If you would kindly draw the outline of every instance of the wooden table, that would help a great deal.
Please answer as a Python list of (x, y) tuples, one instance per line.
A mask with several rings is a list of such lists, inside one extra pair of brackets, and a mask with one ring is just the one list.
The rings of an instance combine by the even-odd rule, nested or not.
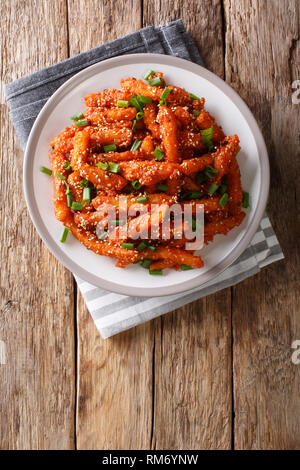
[(13, 0), (0, 3), (1, 25), (1, 74), (2, 84), (148, 25), (158, 25), (180, 17), (195, 39), (207, 67), (228, 82), (247, 102), (261, 126), (269, 151), (272, 177), (268, 212), (287, 259), (269, 266), (250, 279), (108, 340), (101, 339), (69, 272), (52, 256), (39, 238), (30, 220), (25, 204), (22, 187), (22, 168), (23, 154), (9, 119), (5, 98), (1, 98), (1, 150), (2, 164), (1, 295), (0, 340), (7, 344), (7, 365), (0, 365), (0, 449), (300, 449), (300, 365), (293, 364), (291, 343), (300, 337), (299, 310), (299, 269), (296, 232), (297, 202), (299, 198), (299, 104), (292, 104), (292, 82), (300, 77), (299, 0), (115, 0)]

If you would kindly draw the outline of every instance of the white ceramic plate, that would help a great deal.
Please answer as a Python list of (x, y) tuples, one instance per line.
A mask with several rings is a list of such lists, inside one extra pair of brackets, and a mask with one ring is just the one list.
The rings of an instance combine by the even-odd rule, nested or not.
[[(265, 209), (269, 187), (269, 164), (265, 143), (254, 117), (242, 99), (222, 80), (204, 68), (188, 61), (174, 57), (155, 54), (133, 54), (119, 57), (103, 61), (84, 70), (73, 77), (57, 90), (44, 107), (37, 118), (30, 134), (25, 154), (24, 173), (24, 187), (26, 200), (31, 217), (38, 232), (49, 249), (67, 268), (84, 280), (108, 290), (122, 294), (138, 296), (161, 296), (185, 291), (201, 285), (211, 280), (236, 260), (248, 245), (256, 231)], [(40, 166), (49, 166), (49, 149), (51, 139), (67, 126), (71, 124), (70, 117), (85, 108), (83, 96), (107, 88), (120, 88), (120, 78), (132, 76), (140, 79), (150, 68), (164, 73), (167, 84), (180, 86), (193, 93), (206, 99), (206, 107), (222, 126), (226, 135), (238, 134), (241, 142), (241, 150), (238, 157), (242, 178), (243, 189), (249, 192), (251, 197), (251, 208), (247, 210), (247, 216), (241, 226), (234, 229), (226, 236), (217, 235), (213, 242), (201, 251), (205, 267), (200, 270), (194, 270), (179, 272), (168, 270), (161, 276), (152, 276), (138, 265), (133, 265), (123, 269), (114, 267), (115, 260), (94, 254), (69, 234), (66, 244), (59, 242), (64, 227), (55, 219), (52, 198), (52, 178), (48, 177), (40, 172)]]

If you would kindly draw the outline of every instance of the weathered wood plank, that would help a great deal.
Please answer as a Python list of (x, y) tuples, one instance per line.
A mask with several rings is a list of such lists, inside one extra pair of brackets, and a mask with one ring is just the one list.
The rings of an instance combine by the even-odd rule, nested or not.
[[(175, 312), (155, 321), (155, 331), (154, 394), (155, 398), (152, 449), (210, 449), (214, 448), (227, 449), (231, 446), (231, 316), (230, 288), (215, 295), (193, 303)], [(219, 1), (210, 2), (152, 1), (144, 1), (144, 23), (159, 25), (181, 17), (186, 27), (196, 40), (201, 54), (208, 68), (222, 77), (224, 73), (221, 5)]]
[[(23, 197), (22, 176), (23, 154), (9, 119), (7, 106), (4, 102), (1, 106), (1, 189), (2, 201), (1, 258), (2, 262), (1, 277), (1, 301), (0, 340), (6, 342), (7, 352), (6, 365), (0, 365), (0, 449), (71, 449), (74, 445), (74, 390), (75, 376), (74, 367), (73, 286), (72, 276), (52, 256), (39, 238), (30, 220)], [(1, 81), (5, 83), (63, 59), (67, 57), (66, 5), (63, 0), (42, 2), (14, 0), (8, 3), (0, 2), (1, 27)]]
[[(102, 340), (84, 304), (82, 297), (78, 296), (78, 381), (77, 436), (77, 449), (146, 449), (150, 447), (152, 410), (152, 370), (153, 326), (149, 323), (108, 340)], [(141, 5), (139, 1), (113, 2), (91, 0), (93, 1), (69, 1), (69, 19), (70, 51), (71, 55), (101, 44), (136, 30), (140, 29)]]
[(299, 166), (299, 130), (300, 104), (292, 104), (292, 81), (299, 76), (299, 2), (291, 0), (245, 1), (224, 0), (227, 26), (226, 41), (226, 80), (243, 96), (261, 125), (268, 146), (271, 166), (271, 188), (268, 210), (287, 260), (266, 268), (258, 275), (233, 288), (234, 370), (235, 446), (239, 449), (297, 449), (300, 445), (300, 368), (291, 362), (292, 341), (300, 338), (299, 311), (299, 254), (297, 248), (297, 233), (295, 225), (298, 213), (297, 201)]

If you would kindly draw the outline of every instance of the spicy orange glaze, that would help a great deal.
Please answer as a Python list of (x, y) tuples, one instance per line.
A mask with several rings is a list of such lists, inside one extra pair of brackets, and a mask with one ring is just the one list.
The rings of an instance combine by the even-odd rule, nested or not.
[[(155, 72), (148, 78), (157, 80), (158, 87), (146, 81), (130, 77), (121, 80), (122, 90), (108, 89), (85, 96), (86, 109), (82, 114), (84, 119), (79, 118), (51, 141), (51, 161), (53, 173), (53, 201), (56, 216), (84, 246), (98, 254), (115, 258), (119, 267), (151, 259), (150, 270), (180, 269), (181, 264), (200, 269), (203, 265), (202, 258), (184, 247), (187, 240), (175, 238), (175, 218), (171, 220), (170, 240), (162, 238), (161, 225), (170, 214), (169, 208), (176, 203), (183, 211), (188, 204), (195, 217), (197, 205), (202, 204), (204, 208), (204, 243), (211, 242), (217, 234), (225, 234), (242, 223), (245, 213), (241, 210), (243, 197), (240, 172), (237, 157), (240, 148), (238, 135), (226, 136), (212, 115), (206, 111), (204, 98), (196, 99), (182, 88), (166, 85), (162, 72)], [(99, 221), (106, 227), (113, 222), (117, 225), (111, 234), (97, 233)], [(147, 234), (153, 219), (157, 220), (159, 236), (153, 239)], [(115, 208), (116, 221), (110, 218), (109, 208)], [(161, 205), (150, 214), (152, 204)], [(121, 224), (123, 216), (128, 216), (127, 224)], [(134, 238), (136, 230), (142, 235), (138, 240)], [(186, 222), (176, 225), (186, 227)], [(113, 235), (119, 235), (119, 239), (114, 239)]]

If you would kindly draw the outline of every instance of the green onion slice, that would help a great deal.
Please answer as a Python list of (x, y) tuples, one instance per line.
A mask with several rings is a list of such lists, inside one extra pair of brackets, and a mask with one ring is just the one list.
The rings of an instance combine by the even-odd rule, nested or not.
[(200, 111), (195, 109), (194, 108), (193, 113), (195, 116), (199, 116), (200, 115)]
[(52, 175), (52, 170), (47, 168), (47, 167), (42, 166), (40, 170), (41, 172), (48, 175)]
[(72, 116), (71, 119), (72, 120), (75, 122), (76, 122), (81, 119), (84, 118), (84, 114), (81, 112), (77, 114)]
[(104, 152), (107, 153), (112, 152), (117, 150), (117, 146), (114, 144), (111, 144), (104, 146)]
[(140, 203), (147, 202), (148, 200), (148, 196), (142, 196), (137, 198), (137, 202)]
[(228, 193), (225, 192), (220, 199), (219, 204), (223, 209), (228, 201), (228, 197), (229, 199)]
[(80, 186), (84, 188), (84, 187), (88, 187), (89, 183), (90, 182), (86, 179), (84, 178), (82, 179), (81, 179), (80, 183), (79, 181)]
[(152, 86), (161, 86), (162, 84), (162, 80), (160, 76), (158, 76), (148, 80), (148, 83)]
[(137, 150), (139, 147), (142, 141), (140, 140), (138, 140), (136, 139), (133, 144), (130, 150), (132, 151), (132, 152)]
[(223, 178), (222, 181), (222, 183), (218, 190), (219, 194), (223, 195), (227, 190), (228, 186), (228, 180), (227, 178)]
[(108, 162), (109, 167), (109, 171), (113, 173), (119, 173), (121, 168), (119, 164), (114, 162)]
[(117, 103), (117, 107), (127, 108), (129, 106), (129, 102), (125, 100), (118, 100)]
[(108, 163), (106, 162), (99, 162), (95, 164), (97, 165), (96, 166), (100, 168), (105, 171), (108, 169)]
[(212, 141), (213, 132), (213, 128), (211, 126), (211, 128), (200, 130), (200, 131), (202, 138), (202, 142), (207, 146), (209, 151), (215, 150), (214, 149), (214, 145)]
[(215, 193), (219, 186), (215, 183), (214, 182), (209, 186), (208, 191), (208, 193), (211, 195)]
[(135, 132), (135, 129), (137, 121), (135, 118), (133, 121), (132, 128), (132, 132)]
[(157, 161), (161, 161), (164, 157), (164, 152), (159, 148), (161, 147), (156, 146), (156, 147), (153, 153), (154, 156)]
[(144, 116), (144, 113), (141, 111), (139, 111), (136, 115), (136, 121), (140, 121)]
[(129, 249), (134, 249), (134, 244), (132, 243), (122, 243), (121, 246), (122, 248)]
[(171, 91), (171, 89), (167, 87), (166, 86), (160, 98), (159, 104), (164, 105), (166, 104), (166, 99), (168, 95)]
[(155, 71), (151, 70), (150, 70), (142, 77), (146, 80), (148, 80), (150, 76), (154, 75), (155, 73)]
[(207, 165), (204, 170), (204, 174), (206, 175), (208, 179), (211, 179), (212, 178), (214, 174), (218, 174), (219, 172), (218, 170), (209, 165)]
[(67, 203), (68, 207), (71, 207), (72, 206), (73, 198), (72, 194), (70, 193), (68, 194), (67, 195)]
[(71, 206), (72, 209), (75, 210), (82, 210), (83, 206), (83, 204), (78, 202), (76, 202), (74, 201)]
[(141, 186), (141, 182), (140, 184), (139, 180), (135, 180), (131, 182), (131, 185), (134, 187), (132, 188), (139, 189)]
[(250, 196), (248, 192), (243, 192), (243, 198), (242, 207), (244, 208), (248, 208), (249, 206), (249, 204)]
[(65, 227), (60, 240), (61, 243), (65, 243), (65, 242), (67, 238), (68, 232), (69, 234), (69, 229)]
[(163, 273), (163, 271), (161, 270), (150, 270), (149, 268), (149, 274), (154, 275), (162, 275)]
[(192, 93), (189, 93), (189, 97), (193, 100), (199, 100), (201, 99)]
[(82, 120), (78, 120), (76, 123), (77, 128), (78, 127), (87, 126), (88, 124), (88, 120), (86, 119), (80, 119)]
[(190, 266), (185, 264), (181, 264), (181, 266), (180, 266), (182, 271), (190, 270), (194, 268)]
[(62, 180), (65, 180), (66, 179), (65, 176), (59, 173), (57, 173), (54, 175), (58, 177)]
[(68, 171), (72, 171), (71, 165), (69, 161), (66, 161), (64, 165), (64, 169)]
[(133, 95), (130, 99), (130, 104), (138, 110), (136, 111), (142, 111), (142, 107), (140, 103), (135, 95)]
[(148, 248), (149, 245), (147, 241), (141, 241), (137, 247), (138, 252), (139, 251), (143, 251), (141, 250)]
[(148, 97), (141, 95), (137, 95), (137, 99), (139, 103), (143, 106), (145, 104), (150, 104), (152, 103), (152, 99)]
[(150, 251), (154, 252), (158, 249), (156, 247), (149, 245), (148, 248)]
[(83, 194), (83, 201), (90, 203), (91, 201), (91, 189), (90, 187), (86, 187), (85, 189), (84, 187)]
[(158, 184), (157, 185), (157, 189), (160, 191), (164, 192), (168, 191), (168, 186), (165, 184), (160, 183)]
[(144, 259), (141, 264), (142, 267), (146, 269), (149, 269), (152, 262), (152, 260), (148, 259)]

